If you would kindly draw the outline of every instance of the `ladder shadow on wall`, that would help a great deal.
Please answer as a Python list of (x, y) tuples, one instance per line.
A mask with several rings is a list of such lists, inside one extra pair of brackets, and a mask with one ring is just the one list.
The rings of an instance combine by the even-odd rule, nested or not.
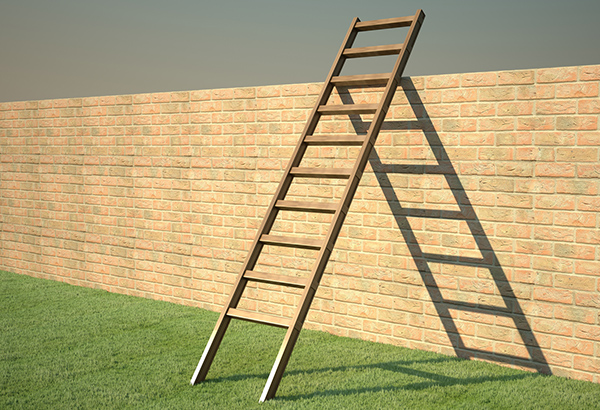
[[(412, 81), (408, 78), (403, 78), (398, 92), (404, 92), (416, 119), (403, 121), (385, 120), (381, 130), (391, 132), (401, 130), (421, 131), (435, 158), (435, 164), (387, 164), (383, 162), (376, 149), (372, 151), (369, 161), (398, 228), (402, 236), (453, 350), (458, 357), (480, 359), (493, 362), (513, 365), (551, 375), (551, 370), (500, 261), (480, 221), (454, 166)], [(442, 176), (455, 201), (453, 210), (404, 207), (395, 191), (392, 181), (396, 175)], [(453, 249), (459, 251), (452, 255), (425, 251), (426, 246), (420, 244), (419, 235), (411, 225), (411, 220), (424, 220), (451, 221), (464, 225), (480, 257), (461, 255), (459, 246)], [(350, 117), (354, 131), (362, 135), (371, 123), (362, 120), (358, 114)], [(353, 104), (352, 97), (346, 88), (337, 88), (343, 104)], [(464, 292), (458, 284), (460, 280), (469, 280), (474, 288)], [(439, 276), (447, 276), (455, 274), (455, 284), (441, 283)], [(487, 278), (488, 284), (493, 283), (493, 292), (483, 284)], [(483, 292), (474, 292), (480, 282)], [(431, 265), (439, 267), (434, 272)]]

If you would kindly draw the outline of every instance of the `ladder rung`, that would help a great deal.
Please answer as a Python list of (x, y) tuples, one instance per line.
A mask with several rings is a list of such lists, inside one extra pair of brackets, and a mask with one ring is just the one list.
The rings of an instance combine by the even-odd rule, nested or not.
[(296, 201), (278, 200), (276, 203), (276, 207), (281, 210), (302, 211), (308, 212), (327, 213), (335, 213), (338, 207), (338, 204), (334, 203), (311, 201)]
[(316, 250), (320, 250), (322, 245), (322, 240), (293, 237), (273, 235), (265, 235), (261, 235), (260, 242), (269, 245), (307, 249)]
[(277, 327), (288, 328), (292, 321), (288, 318), (271, 315), (262, 313), (246, 311), (233, 308), (229, 308), (227, 312), (227, 316), (256, 323), (265, 324)]
[(304, 140), (304, 142), (310, 145), (335, 146), (339, 145), (344, 146), (349, 146), (354, 145), (358, 146), (363, 144), (365, 140), (365, 135), (343, 135), (341, 136), (307, 136)]
[(252, 271), (246, 271), (244, 275), (245, 279), (263, 283), (293, 287), (300, 288), (306, 287), (306, 278), (295, 277), (287, 275), (272, 274), (268, 273), (264, 273)]
[(344, 104), (340, 105), (323, 105), (318, 108), (318, 112), (322, 114), (328, 114), (332, 115), (339, 114), (371, 114), (375, 113), (378, 107), (378, 104)]
[(355, 27), (357, 31), (366, 31), (383, 29), (403, 27), (407, 27), (411, 25), (412, 21), (414, 20), (414, 16), (406, 16), (404, 17), (385, 19), (374, 20), (361, 22), (356, 23)]
[(343, 51), (343, 55), (348, 58), (368, 57), (373, 56), (380, 56), (398, 54), (401, 50), (404, 44), (400, 43), (401, 44), (393, 44), (389, 45), (375, 46), (355, 48), (349, 48)]
[(349, 178), (353, 170), (352, 168), (318, 168), (298, 167), (294, 167), (290, 170), (290, 174), (296, 177), (323, 178), (339, 178), (344, 179)]
[(336, 86), (373, 86), (378, 85), (383, 86), (387, 84), (390, 78), (391, 73), (381, 73), (379, 74), (351, 75), (349, 76), (340, 76), (332, 77), (330, 82)]

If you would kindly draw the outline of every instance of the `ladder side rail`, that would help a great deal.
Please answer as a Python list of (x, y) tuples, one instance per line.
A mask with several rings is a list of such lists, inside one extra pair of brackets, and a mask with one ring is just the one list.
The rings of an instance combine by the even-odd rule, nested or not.
[(270, 232), (278, 212), (275, 205), (278, 200), (282, 200), (289, 189), (293, 178), (290, 174), (290, 170), (299, 164), (308, 146), (304, 142), (305, 137), (313, 133), (321, 115), (317, 111), (319, 106), (325, 103), (329, 97), (333, 88), (331, 81), (332, 77), (339, 75), (345, 61), (342, 51), (352, 46), (357, 34), (354, 28), (359, 19), (354, 18), (338, 52), (319, 96), (303, 132), (300, 137), (275, 194), (270, 204), (241, 270), (234, 284), (232, 292), (220, 315), (190, 382), (193, 385), (205, 379), (214, 358), (230, 322), (231, 318), (227, 316), (227, 312), (230, 307), (236, 307), (240, 300), (247, 281), (244, 277), (245, 271), (253, 269), (264, 246), (260, 241), (261, 236)]
[(330, 83), (332, 77), (339, 75), (345, 61), (343, 54), (344, 49), (351, 47), (356, 37), (356, 33), (354, 27), (360, 20), (355, 17), (337, 54), (320, 94), (310, 115), (307, 123), (300, 137), (278, 187), (268, 208), (262, 223), (258, 230), (250, 252), (243, 266), (241, 277), (246, 270), (252, 270), (262, 249), (259, 245), (261, 236), (270, 232), (277, 215), (277, 210), (276, 205), (277, 201), (284, 199), (292, 182), (292, 178), (290, 174), (291, 170), (299, 165), (306, 150), (307, 146), (304, 142), (305, 137), (312, 134), (317, 125), (320, 118), (318, 111), (319, 106), (325, 103), (328, 99), (334, 87)]
[[(344, 201), (337, 209), (333, 219), (332, 224), (324, 241), (325, 245), (321, 249), (317, 257), (317, 261), (310, 275), (310, 278), (302, 294), (300, 303), (291, 321), (290, 326), (287, 331), (261, 396), (260, 401), (261, 403), (274, 397), (279, 386), (282, 377), (300, 332), (317, 289), (323, 272), (331, 254), (336, 239), (348, 211), (348, 207), (343, 205), (348, 201)], [(347, 183), (346, 192), (346, 197), (350, 186), (358, 185), (358, 181), (355, 177), (351, 182)]]
[[(407, 48), (403, 48), (397, 59), (396, 63), (374, 117), (354, 167), (339, 205), (333, 218), (332, 223), (317, 258), (317, 262), (313, 268), (309, 282), (302, 295), (300, 304), (295, 313), (287, 332), (260, 399), (260, 403), (273, 398), (275, 395), (292, 352), (315, 295), (323, 273), (327, 264), (357, 188), (359, 184), (370, 153), (377, 138), (380, 128), (387, 113), (388, 108), (398, 84), (397, 78), (401, 75), (406, 63), (409, 54)], [(418, 33), (418, 27), (422, 23), (424, 16), (423, 10), (418, 10), (407, 35), (407, 40), (405, 44), (412, 46)]]
[(342, 68), (345, 60), (342, 54), (345, 48), (351, 47), (356, 37), (356, 33), (354, 29), (355, 24), (361, 20), (355, 18), (352, 23), (340, 48), (328, 75), (325, 83), (310, 115), (307, 123), (300, 137), (278, 187), (268, 208), (262, 223), (258, 230), (250, 252), (242, 268), (239, 280), (246, 270), (252, 270), (262, 249), (260, 245), (260, 239), (263, 234), (269, 234), (278, 213), (276, 206), (277, 201), (284, 199), (292, 182), (292, 178), (290, 174), (291, 170), (299, 165), (306, 150), (307, 146), (304, 142), (305, 137), (312, 134), (317, 125), (320, 118), (318, 111), (318, 107), (326, 102), (330, 95), (333, 88), (330, 84), (331, 78), (338, 75)]
[[(304, 142), (306, 136), (312, 134), (319, 120), (320, 116), (317, 111), (319, 106), (327, 101), (333, 88), (328, 86), (332, 77), (338, 75), (342, 68), (345, 60), (342, 54), (345, 48), (351, 47), (356, 37), (356, 33), (354, 29), (355, 24), (361, 20), (355, 18), (352, 23), (340, 48), (328, 75), (325, 83), (310, 115), (309, 120), (306, 125), (291, 157), (291, 159), (287, 165), (279, 185), (268, 207), (263, 220), (256, 234), (253, 244), (239, 275), (235, 286), (236, 290), (243, 279), (243, 273), (248, 270), (252, 270), (257, 261), (263, 246), (259, 239), (264, 235), (269, 233), (274, 223), (278, 213), (276, 206), (277, 201), (284, 199), (292, 182), (291, 170), (299, 165), (306, 150), (307, 146)], [(236, 307), (242, 292), (233, 292), (227, 306), (232, 307)]]
[(323, 247), (318, 258), (319, 262), (313, 270), (308, 287), (316, 289), (320, 281), (319, 270), (324, 270), (328, 257), (332, 251), (354, 196), (367, 163), (370, 153), (373, 148), (390, 104), (398, 85), (398, 81), (405, 67), (410, 51), (407, 45), (413, 46), (424, 17), (422, 10), (417, 10), (405, 41), (407, 47), (402, 50), (398, 57), (393, 70), (370, 127), (367, 135), (359, 153), (348, 182), (333, 219)]
[[(332, 223), (328, 232), (311, 273), (310, 278), (300, 300), (301, 300), (292, 319), (281, 346), (260, 399), (260, 402), (274, 398), (282, 377), (315, 295), (323, 273), (333, 249), (334, 245), (349, 209), (349, 205), (360, 181), (359, 177), (353, 175), (347, 184), (345, 191), (332, 220)], [(366, 141), (362, 146), (366, 145)]]

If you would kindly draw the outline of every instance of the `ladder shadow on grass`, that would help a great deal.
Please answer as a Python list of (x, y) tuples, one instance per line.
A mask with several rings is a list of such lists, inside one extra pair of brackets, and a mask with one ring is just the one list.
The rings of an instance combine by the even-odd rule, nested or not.
[[(392, 378), (387, 385), (379, 385), (367, 387), (340, 389), (318, 390), (304, 394), (282, 395), (275, 400), (280, 401), (292, 401), (317, 396), (339, 395), (344, 396), (365, 393), (379, 393), (383, 391), (419, 391), (434, 387), (467, 386), (490, 382), (503, 382), (520, 380), (539, 376), (533, 373), (505, 374), (495, 375), (489, 374), (485, 375), (460, 377), (448, 375), (448, 371), (436, 372), (436, 366), (446, 366), (453, 362), (460, 362), (461, 358), (444, 356), (426, 359), (389, 361), (390, 362), (343, 365), (332, 367), (313, 367), (309, 369), (293, 369), (286, 372), (286, 378), (291, 379), (297, 376), (309, 376), (317, 373), (321, 382), (324, 378), (331, 377), (337, 373), (349, 371), (353, 374), (376, 371), (390, 372), (400, 375), (397, 379)], [(267, 377), (268, 373), (257, 373), (255, 374), (239, 374), (207, 380), (208, 385), (212, 383), (218, 384), (227, 381), (238, 381), (248, 379), (256, 379), (261, 380)], [(429, 370), (422, 370), (417, 367), (427, 366)], [(352, 376), (348, 380), (352, 383)], [(472, 372), (477, 375), (481, 372)]]
[[(505, 363), (551, 375), (551, 370), (495, 251), (482, 225), (446, 150), (412, 81), (408, 78), (402, 78), (402, 90), (405, 94), (416, 119), (405, 121), (385, 121), (381, 130), (421, 130), (435, 157), (437, 164), (431, 165), (397, 164), (384, 164), (374, 149), (369, 161), (395, 220), (442, 324), (444, 330), (456, 355), (463, 358), (476, 358), (498, 363)], [(466, 225), (482, 257), (473, 257), (429, 253), (424, 251), (408, 218), (418, 218), (457, 221)], [(395, 192), (390, 177), (394, 175), (442, 175), (455, 200), (458, 210), (412, 208), (404, 207)], [(497, 290), (492, 296), (500, 296), (501, 304), (490, 303), (488, 295), (480, 295), (475, 301), (469, 300), (467, 292), (455, 289), (454, 294), (466, 300), (454, 300), (443, 296), (442, 288), (436, 280), (436, 275), (431, 268), (432, 263), (443, 265), (452, 265), (456, 269), (471, 269), (488, 272)], [(470, 336), (462, 334), (453, 317), (452, 311), (465, 312), (478, 316), (499, 317), (511, 322), (520, 337), (522, 344), (496, 342), (488, 339), (489, 344), (495, 351), (491, 351), (468, 346), (466, 341)], [(369, 127), (369, 122), (363, 121), (359, 115), (352, 115), (351, 120), (355, 131), (360, 134)], [(350, 93), (340, 87), (338, 91), (344, 104), (353, 103)], [(511, 352), (516, 346), (521, 348), (520, 355)], [(490, 325), (492, 332), (500, 325)], [(496, 345), (503, 345), (496, 350)]]
[[(411, 378), (416, 378), (420, 379), (406, 383), (400, 380), (390, 380), (387, 385), (383, 385), (379, 384), (375, 386), (355, 388), (339, 389), (319, 390), (312, 393), (281, 396), (278, 400), (285, 401), (294, 401), (300, 399), (304, 399), (315, 396), (326, 396), (335, 395), (346, 396), (365, 393), (380, 393), (383, 391), (421, 391), (434, 387), (471, 386), (484, 383), (495, 382), (507, 382), (536, 377), (544, 377), (533, 373), (526, 373), (502, 375), (492, 375), (473, 377), (455, 377), (430, 371), (421, 370), (409, 367), (412, 363), (406, 364), (401, 361), (396, 362), (391, 362), (326, 369), (318, 369), (323, 372), (331, 372), (352, 370), (367, 371), (377, 369), (404, 375)], [(290, 371), (290, 375), (295, 373)], [(445, 362), (450, 360), (441, 360)]]

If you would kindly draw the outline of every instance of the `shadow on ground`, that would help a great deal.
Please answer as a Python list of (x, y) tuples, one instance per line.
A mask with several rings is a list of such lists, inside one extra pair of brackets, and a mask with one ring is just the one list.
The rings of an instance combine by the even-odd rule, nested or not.
[[(385, 372), (390, 372), (396, 376), (386, 377), (387, 385), (378, 384), (374, 386), (370, 386), (340, 389), (317, 389), (309, 393), (287, 395), (283, 392), (278, 395), (277, 401), (293, 401), (318, 396), (331, 396), (336, 395), (347, 396), (365, 393), (375, 393), (383, 391), (420, 391), (434, 387), (465, 386), (465, 387), (490, 382), (503, 382), (520, 380), (540, 376), (533, 373), (521, 372), (510, 374), (500, 374), (496, 375), (484, 374), (477, 376), (471, 376), (480, 372), (475, 371), (465, 372), (472, 375), (464, 377), (450, 375), (447, 366), (453, 363), (462, 362), (463, 359), (455, 357), (438, 357), (426, 359), (390, 361), (386, 362), (314, 368), (302, 370), (294, 369), (287, 371), (284, 377), (288, 383), (293, 383), (295, 376), (306, 376), (315, 375), (324, 386), (330, 384), (328, 379), (337, 379), (336, 373), (354, 374), (358, 372), (370, 374), (374, 371)], [(270, 374), (266, 373), (240, 374), (206, 380), (204, 384), (221, 383), (227, 381), (233, 382), (250, 379), (266, 379)], [(427, 367), (427, 371), (417, 367)]]

